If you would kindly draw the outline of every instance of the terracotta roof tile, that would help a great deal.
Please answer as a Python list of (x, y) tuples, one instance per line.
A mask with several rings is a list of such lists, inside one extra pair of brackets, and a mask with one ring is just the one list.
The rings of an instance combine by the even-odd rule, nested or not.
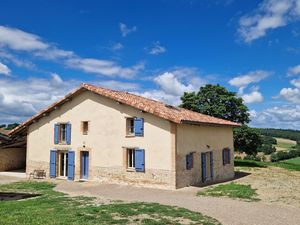
[(170, 105), (154, 100), (150, 99), (130, 93), (122, 91), (118, 91), (100, 87), (97, 87), (89, 84), (83, 83), (81, 87), (72, 92), (63, 98), (29, 119), (21, 124), (9, 133), (13, 134), (17, 132), (34, 121), (55, 108), (55, 106), (61, 105), (74, 95), (79, 93), (84, 90), (88, 90), (92, 92), (111, 99), (124, 104), (128, 105), (143, 111), (147, 112), (164, 119), (177, 123), (205, 124), (225, 126), (234, 126), (232, 127), (240, 126), (240, 124), (225, 120), (213, 117)]

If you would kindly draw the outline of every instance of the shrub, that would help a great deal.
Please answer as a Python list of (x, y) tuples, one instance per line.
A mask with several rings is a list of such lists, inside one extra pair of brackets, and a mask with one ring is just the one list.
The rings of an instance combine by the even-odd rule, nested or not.
[(259, 152), (263, 152), (265, 155), (269, 155), (274, 152), (276, 152), (276, 148), (269, 144), (267, 144), (269, 145), (265, 144), (260, 147), (258, 149)]
[(272, 153), (270, 158), (271, 160), (271, 162), (278, 162), (279, 160), (278, 154), (274, 153)]
[(242, 159), (241, 156), (235, 156), (235, 159)]
[(291, 158), (295, 158), (299, 156), (300, 156), (300, 150), (290, 150), (289, 152), (279, 151), (281, 152), (273, 153), (271, 155), (271, 161), (273, 162), (277, 162), (283, 160), (289, 159)]
[(244, 158), (244, 160), (248, 160), (261, 161), (261, 157), (253, 155), (246, 155)]

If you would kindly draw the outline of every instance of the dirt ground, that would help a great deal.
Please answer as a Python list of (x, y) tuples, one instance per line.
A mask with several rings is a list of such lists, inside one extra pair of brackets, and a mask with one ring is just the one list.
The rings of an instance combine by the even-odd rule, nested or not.
[[(252, 202), (247, 202), (225, 198), (196, 196), (196, 193), (202, 188), (194, 187), (189, 187), (173, 191), (137, 187), (113, 184), (106, 184), (95, 182), (82, 183), (61, 181), (62, 182), (55, 182), (59, 185), (55, 189), (58, 191), (64, 192), (73, 196), (83, 195), (88, 196), (93, 196), (101, 199), (120, 200), (126, 202), (154, 202), (166, 205), (176, 206), (186, 208), (190, 210), (200, 212), (205, 215), (210, 216), (218, 220), (224, 225), (281, 225), (285, 224), (292, 225), (299, 225), (300, 217), (300, 208), (288, 205), (278, 205), (277, 202), (272, 204), (266, 201)], [(246, 177), (241, 180), (247, 182)], [(251, 179), (249, 175), (247, 179)]]
[[(257, 193), (262, 201), (256, 202), (247, 202), (225, 198), (198, 196), (195, 194), (202, 188), (194, 187), (189, 187), (173, 191), (135, 187), (123, 185), (111, 184), (105, 184), (97, 182), (71, 182), (59, 180), (50, 180), (57, 184), (56, 190), (67, 193), (73, 196), (83, 195), (96, 197), (100, 204), (117, 201), (132, 202), (156, 202), (162, 204), (181, 207), (200, 212), (218, 220), (224, 225), (250, 225), (254, 224), (261, 225), (280, 225), (285, 224), (294, 225), (299, 225), (300, 217), (300, 172), (287, 170), (279, 168), (244, 168), (242, 169), (237, 167), (236, 169), (244, 172), (244, 176), (234, 181), (245, 184), (251, 184), (252, 188), (257, 188)], [(9, 178), (0, 174), (0, 184), (3, 183), (13, 182), (17, 180), (24, 180), (21, 178)]]
[(242, 171), (250, 174), (241, 178), (235, 181), (238, 183), (245, 184), (251, 184), (251, 187), (256, 189), (260, 199), (264, 202), (269, 203), (280, 205), (287, 205), (300, 208), (300, 171), (293, 171), (275, 167), (261, 168), (244, 168), (236, 167), (236, 171)]

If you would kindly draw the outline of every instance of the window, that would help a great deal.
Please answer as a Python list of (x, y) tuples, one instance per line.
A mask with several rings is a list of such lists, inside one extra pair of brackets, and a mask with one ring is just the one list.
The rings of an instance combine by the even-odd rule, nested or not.
[(64, 144), (70, 145), (71, 143), (71, 124), (69, 123), (58, 123), (54, 125), (54, 144)]
[(59, 140), (58, 138), (59, 143), (66, 143), (66, 124), (59, 124), (59, 136), (58, 134)]
[(135, 135), (134, 130), (134, 118), (126, 118), (126, 135), (130, 136), (134, 136)]
[(68, 152), (66, 151), (59, 151), (58, 154), (58, 176), (61, 177), (68, 177)]
[(144, 149), (134, 148), (126, 148), (124, 154), (125, 152), (125, 158), (124, 158), (126, 165), (125, 163), (126, 169), (128, 169), (129, 171), (144, 172), (145, 172), (145, 151)]
[(142, 118), (138, 118), (134, 117), (136, 118), (126, 118), (126, 135), (129, 136), (140, 136), (140, 137), (144, 136), (144, 119)]
[(130, 169), (134, 169), (135, 167), (135, 149), (127, 149), (127, 168)]
[(186, 168), (187, 170), (191, 170), (193, 167), (193, 153), (190, 153), (186, 155)]
[(230, 164), (231, 162), (231, 153), (229, 148), (224, 148), (222, 152), (223, 160), (223, 165)]
[(89, 122), (87, 121), (83, 121), (82, 124), (82, 133), (83, 135), (87, 135), (89, 130)]

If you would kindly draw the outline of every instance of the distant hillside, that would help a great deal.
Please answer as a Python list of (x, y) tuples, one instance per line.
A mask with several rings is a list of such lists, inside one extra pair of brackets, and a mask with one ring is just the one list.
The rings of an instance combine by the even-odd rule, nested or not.
[(293, 140), (297, 142), (298, 143), (300, 143), (300, 132), (299, 130), (283, 129), (265, 128), (254, 128), (257, 130), (263, 135), (268, 136), (280, 138), (283, 138)]

